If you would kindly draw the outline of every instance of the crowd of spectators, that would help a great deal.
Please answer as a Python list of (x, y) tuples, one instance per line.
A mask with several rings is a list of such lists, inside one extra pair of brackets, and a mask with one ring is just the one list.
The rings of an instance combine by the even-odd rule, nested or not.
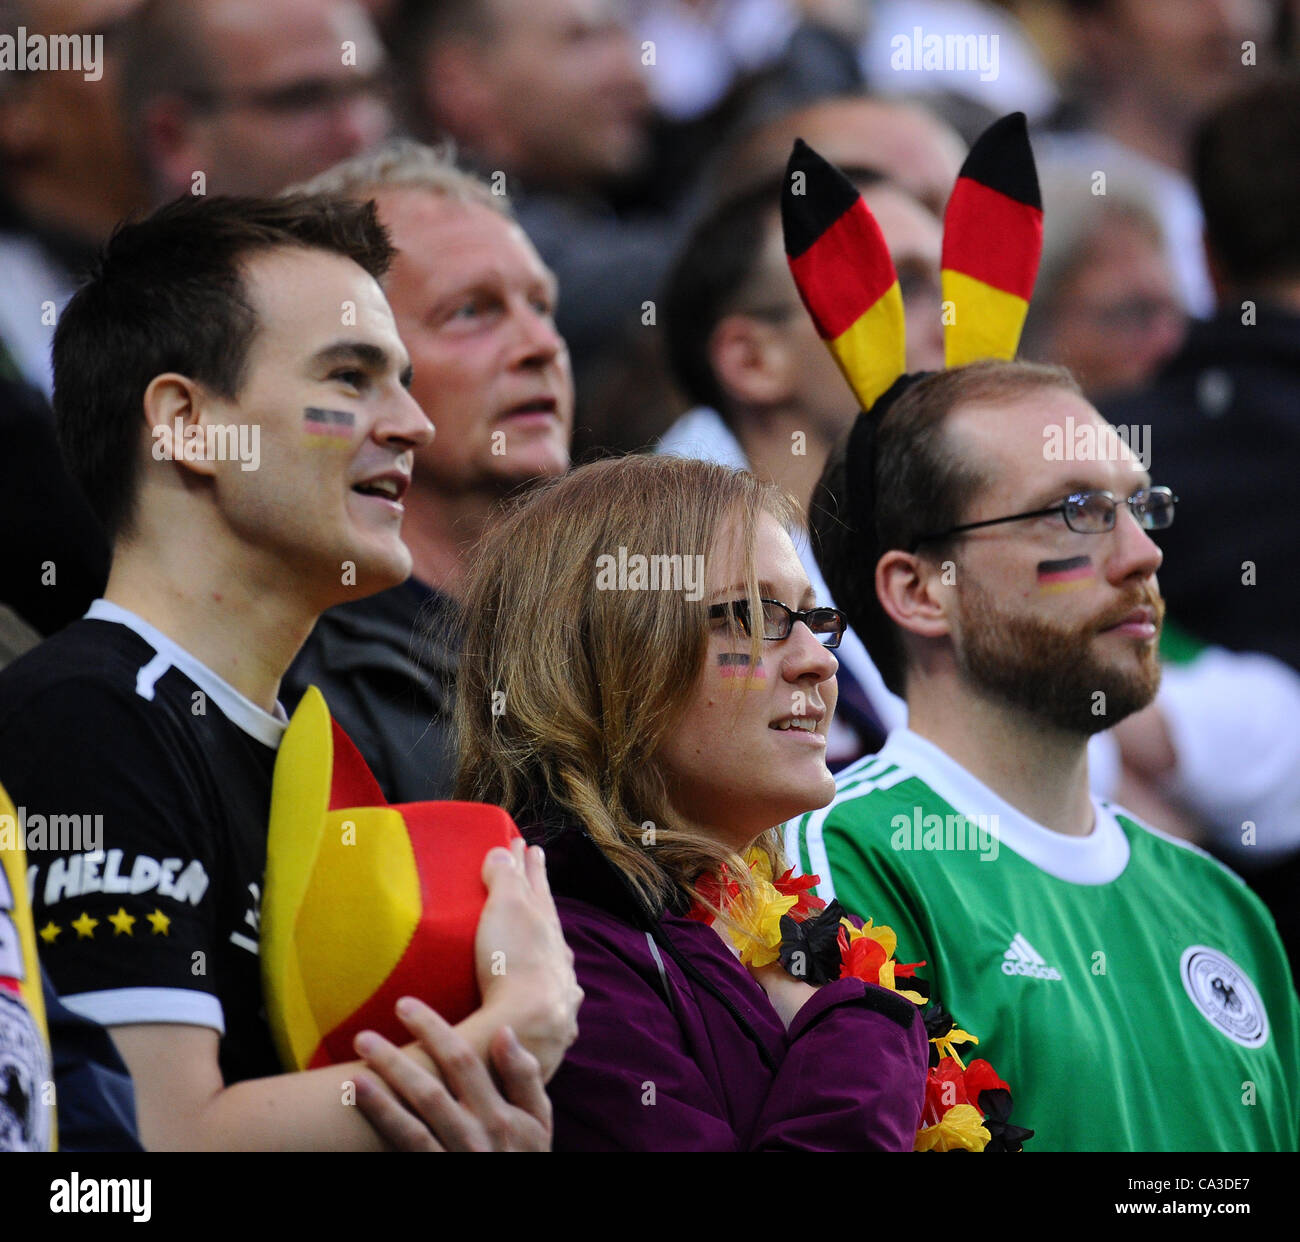
[[(1290, 479), (1300, 461), (1300, 2), (1275, 0), (0, 0), (0, 33), (48, 41), (75, 34), (95, 65), (0, 70), (0, 667), (70, 639), (88, 612), (133, 627), (127, 646), (154, 633), (103, 609), (111, 571), (121, 593), (123, 533), (158, 554), (179, 577), (194, 573), (184, 527), (194, 481), (157, 493), (158, 528), (142, 532), (92, 490), (69, 460), (67, 405), (89, 382), (65, 356), (59, 392), (51, 353), (63, 311), (119, 225), (185, 199), (327, 195), (375, 207), (395, 254), (375, 267), (412, 370), (409, 393), (433, 427), (389, 427), (391, 445), (412, 455), (402, 532), (411, 563), (350, 595), (303, 571), (302, 607), (275, 620), (269, 696), (227, 676), (256, 707), (257, 765), (269, 769), (285, 712), (314, 683), (394, 804), (451, 798), (457, 786), (456, 698), (467, 591), (485, 592), (477, 560), (522, 495), (586, 462), (629, 453), (696, 458), (752, 473), (813, 513), (825, 465), (852, 430), (858, 407), (802, 305), (783, 252), (780, 201), (791, 144), (799, 137), (847, 173), (879, 223), (900, 280), (910, 373), (944, 368), (943, 213), (970, 144), (1000, 113), (1027, 114), (1043, 193), (1044, 255), (1021, 346), (1024, 359), (1069, 367), (1087, 401), (1124, 432), (1152, 479), (1178, 493), (1178, 522), (1161, 533), (1165, 679), (1152, 704), (1088, 742), (1090, 789), (1230, 862), (1270, 906), (1294, 971), (1300, 963), (1300, 605)], [(185, 1046), (197, 1076), (186, 1130), (154, 1091), (122, 1125), (122, 1145), (285, 1143), (284, 1134), (242, 1128), (257, 1102), (228, 1088), (246, 1075), (210, 1040)], [(909, 712), (850, 613), (837, 649), (839, 705), (826, 740), (832, 771), (877, 752)], [(30, 775), (40, 747), (4, 699), (29, 683), (0, 680), (0, 786), (29, 806), (58, 792)], [(304, 1107), (304, 1143), (412, 1145), (381, 1091), (371, 1091), (367, 1132), (325, 1125), (290, 1085), (277, 1106)], [(242, 609), (292, 592), (260, 556), (229, 553)], [(93, 1053), (118, 1084), (166, 1047), (140, 1035)], [(462, 1034), (522, 1100), (538, 1073), (473, 1030)], [(122, 1019), (112, 1006), (63, 1006), (47, 988), (51, 1033)], [(793, 550), (818, 605), (833, 605), (821, 560), (796, 517)], [(102, 1115), (66, 1118), (68, 1142), (113, 1145)], [(191, 1018), (163, 1003), (126, 1020), (148, 1032)], [(231, 502), (228, 529), (244, 533), (293, 508), (288, 496), (242, 525)], [(549, 1076), (556, 1031), (522, 1040)], [(166, 599), (162, 570), (132, 577), (146, 599)], [(536, 1016), (531, 997), (496, 1006), (519, 1025)], [(582, 1078), (573, 1068), (557, 1080), (573, 1117)], [(552, 799), (565, 778), (538, 760)], [(528, 876), (523, 858), (493, 893)]]

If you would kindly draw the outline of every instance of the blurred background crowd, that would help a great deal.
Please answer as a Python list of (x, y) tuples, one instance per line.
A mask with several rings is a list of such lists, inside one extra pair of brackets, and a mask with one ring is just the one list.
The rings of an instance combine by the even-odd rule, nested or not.
[[(827, 451), (857, 411), (799, 305), (783, 261), (776, 208), (782, 171), (796, 135), (839, 164), (861, 187), (895, 257), (909, 319), (908, 368), (942, 367), (939, 270), (943, 209), (969, 143), (996, 115), (1022, 109), (1030, 120), (1045, 204), (1045, 252), (1021, 356), (1071, 367), (1091, 400), (1117, 425), (1150, 427), (1151, 475), (1181, 497), (1160, 577), (1172, 620), (1192, 644), (1242, 656), (1166, 710), (1168, 738), (1184, 743), (1177, 782), (1168, 749), (1135, 730), (1122, 765), (1162, 800), (1151, 814), (1222, 851), (1270, 896), (1295, 953), (1295, 893), (1300, 803), (1276, 736), (1297, 735), (1295, 671), (1300, 664), (1300, 538), (1292, 482), (1300, 456), (1300, 94), (1300, 0), (0, 0), (0, 32), (102, 35), (102, 75), (0, 68), (0, 605), (0, 662), (80, 615), (104, 585), (108, 545), (59, 461), (50, 413), (50, 344), (58, 312), (115, 223), (183, 193), (272, 195), (399, 135), (454, 146), (459, 162), (504, 195), (560, 289), (554, 325), (569, 350), (575, 389), (572, 460), (666, 445), (753, 467), (807, 500)], [(1243, 823), (1269, 822), (1267, 865), (1243, 848)], [(432, 457), (456, 451), (447, 419), (425, 404), (440, 433)], [(860, 740), (892, 720), (877, 704), (857, 722)], [(1177, 713), (1212, 715), (1211, 725), (1183, 730)], [(791, 457), (791, 432), (804, 432), (807, 453)], [(1213, 774), (1189, 759), (1197, 743)]]

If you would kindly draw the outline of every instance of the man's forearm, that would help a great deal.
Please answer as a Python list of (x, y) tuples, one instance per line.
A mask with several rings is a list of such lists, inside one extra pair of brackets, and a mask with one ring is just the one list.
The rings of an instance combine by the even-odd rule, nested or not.
[(222, 1150), (319, 1150), (380, 1151), (385, 1145), (356, 1106), (355, 1074), (363, 1067), (357, 1061), (325, 1068), (241, 1082), (224, 1088), (194, 1116), (190, 1142), (182, 1135), (169, 1136), (177, 1149)]
[(360, 1061), (309, 1071), (281, 1074), (224, 1086), (218, 1062), (218, 1036), (215, 1030), (175, 1024), (127, 1024), (109, 1029), (135, 1084), (140, 1140), (150, 1150), (381, 1150), (383, 1145), (355, 1104), (355, 1075), (361, 1068)]
[[(222, 1085), (215, 1060), (215, 1032), (182, 1027), (161, 1027), (146, 1025), (117, 1026), (110, 1030), (136, 1085), (141, 1143), (151, 1150), (384, 1150), (385, 1145), (356, 1106), (356, 1074), (362, 1067), (360, 1061)], [(526, 1018), (523, 1008), (498, 1005), (491, 1011), (481, 1008), (457, 1026), (456, 1031), (486, 1063), (492, 1037), (504, 1026)], [(521, 1030), (520, 1039), (541, 1060), (547, 1077), (557, 1068), (564, 1049), (549, 1038), (526, 1040)], [(440, 1074), (433, 1060), (415, 1043), (408, 1043), (402, 1051), (429, 1073)]]
[[(215, 1150), (319, 1150), (382, 1151), (387, 1146), (356, 1107), (355, 1080), (362, 1063), (355, 1061), (330, 1067), (238, 1083), (223, 1089), (201, 1112), (195, 1148)], [(481, 1007), (454, 1028), (485, 1064), (493, 1037), (510, 1019)], [(564, 1053), (552, 1039), (527, 1041), (521, 1032), (519, 1039), (542, 1062), (544, 1079), (550, 1080)], [(441, 1077), (437, 1065), (417, 1043), (407, 1043), (401, 1051), (433, 1076)]]

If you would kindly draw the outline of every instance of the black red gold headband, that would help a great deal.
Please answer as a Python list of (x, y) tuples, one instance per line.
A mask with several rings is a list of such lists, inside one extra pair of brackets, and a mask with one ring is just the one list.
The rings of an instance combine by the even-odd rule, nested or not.
[[(892, 261), (877, 223), (851, 181), (799, 139), (788, 164), (781, 202), (786, 251), (801, 299), (865, 412), (905, 373), (905, 325), (902, 299)], [(1036, 173), (1023, 112), (998, 119), (977, 141), (964, 162), (946, 210), (941, 264), (946, 366), (955, 367), (984, 358), (1011, 359), (1016, 353), (1042, 249), (1042, 209)]]

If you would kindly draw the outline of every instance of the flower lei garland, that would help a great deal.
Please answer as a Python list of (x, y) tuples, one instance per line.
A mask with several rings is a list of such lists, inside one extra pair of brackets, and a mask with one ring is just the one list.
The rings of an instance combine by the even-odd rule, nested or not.
[(726, 930), (744, 965), (760, 967), (778, 961), (794, 978), (816, 985), (851, 976), (889, 989), (922, 1007), (931, 1048), (921, 1125), (914, 1146), (914, 1151), (1019, 1151), (1034, 1132), (1010, 1122), (1012, 1092), (987, 1061), (976, 1059), (964, 1064), (954, 1045), (979, 1043), (977, 1037), (961, 1029), (938, 1001), (930, 1001), (928, 983), (914, 974), (926, 962), (900, 963), (893, 958), (898, 938), (889, 926), (874, 926), (870, 918), (860, 928), (846, 916), (838, 901), (826, 902), (810, 892), (819, 882), (819, 876), (794, 877), (792, 868), (774, 878), (767, 855), (753, 848), (745, 856), (753, 878), (754, 900), (740, 901), (740, 884), (723, 873), (722, 881), (708, 875), (697, 886), (698, 899), (687, 917), (712, 925), (715, 917), (703, 902), (723, 910), (731, 921)]

